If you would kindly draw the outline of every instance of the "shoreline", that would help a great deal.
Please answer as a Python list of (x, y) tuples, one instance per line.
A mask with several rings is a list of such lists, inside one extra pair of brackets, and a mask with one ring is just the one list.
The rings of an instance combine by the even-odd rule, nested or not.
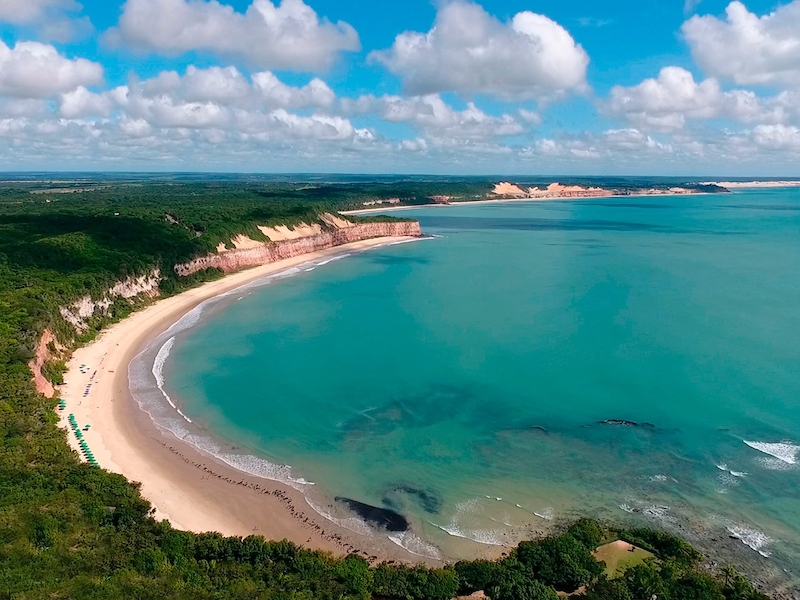
[(240, 271), (168, 298), (162, 299), (100, 332), (95, 340), (75, 350), (69, 361), (64, 385), (58, 387), (67, 407), (59, 413), (61, 427), (67, 430), (67, 439), (73, 449), (78, 450), (78, 443), (67, 422), (67, 415), (73, 414), (81, 428), (91, 425), (83, 434), (100, 467), (125, 476), (129, 481), (141, 483), (141, 494), (152, 504), (156, 519), (168, 519), (175, 528), (200, 532), (216, 531), (226, 536), (261, 535), (268, 539), (287, 539), (301, 546), (342, 555), (356, 552), (371, 560), (439, 563), (407, 551), (384, 536), (365, 536), (344, 528), (318, 514), (308, 503), (301, 492), (283, 483), (245, 473), (196, 448), (159, 428), (132, 396), (129, 388), (128, 365), (153, 340), (200, 303), (252, 282), (312, 261), (416, 239), (403, 237), (382, 237), (351, 243)]
[(648, 194), (644, 193), (634, 194), (615, 194), (604, 196), (560, 197), (532, 198), (500, 198), (481, 200), (474, 200), (444, 203), (437, 203), (414, 205), (388, 205), (381, 208), (374, 208), (339, 211), (339, 214), (347, 215), (382, 214), (386, 212), (420, 209), (435, 208), (439, 207), (443, 208), (460, 206), (529, 202), (533, 203), (548, 202), (569, 202), (587, 200), (600, 200), (612, 198), (670, 197), (681, 196), (701, 196), (712, 195), (712, 192), (668, 193), (659, 194)]

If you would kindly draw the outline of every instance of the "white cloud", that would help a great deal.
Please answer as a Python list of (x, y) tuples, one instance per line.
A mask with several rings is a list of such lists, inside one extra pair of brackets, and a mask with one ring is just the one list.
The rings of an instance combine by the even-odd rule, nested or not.
[(784, 84), (794, 86), (800, 85), (800, 0), (795, 0), (762, 17), (749, 12), (745, 5), (737, 0), (727, 6), (725, 19), (709, 16), (694, 16), (683, 24), (682, 31), (691, 48), (694, 59), (707, 73), (719, 78), (731, 80), (738, 84)]
[(398, 145), (398, 149), (403, 151), (410, 152), (426, 152), (428, 149), (428, 145), (425, 139), (421, 138), (417, 138), (413, 140), (406, 139), (401, 141)]
[(153, 98), (164, 94), (188, 102), (212, 102), (232, 107), (253, 109), (266, 107), (286, 108), (328, 107), (335, 101), (335, 93), (321, 80), (315, 77), (307, 85), (300, 87), (289, 86), (283, 83), (271, 72), (256, 72), (251, 77), (252, 83), (236, 67), (210, 67), (206, 69), (200, 69), (190, 65), (183, 76), (174, 71), (166, 71), (151, 79), (138, 84), (142, 95)]
[(45, 98), (74, 90), (79, 86), (96, 85), (103, 82), (103, 70), (101, 65), (82, 58), (72, 60), (60, 55), (53, 46), (34, 42), (18, 42), (12, 50), (0, 40), (0, 95), (21, 98)]
[(534, 125), (540, 125), (543, 121), (541, 117), (538, 113), (521, 108), (518, 112), (519, 112), (521, 118), (527, 123)]
[(322, 80), (315, 78), (301, 88), (284, 85), (272, 72), (262, 72), (253, 75), (253, 84), (265, 100), (275, 105), (287, 108), (316, 107), (328, 107), (332, 105), (335, 99), (335, 94)]
[(41, 38), (63, 42), (87, 35), (93, 31), (93, 27), (88, 17), (76, 17), (69, 14), (79, 12), (83, 6), (73, 0), (0, 0), (0, 22), (7, 22), (15, 25), (32, 26), (37, 29)]
[(760, 125), (754, 128), (752, 132), (752, 137), (756, 144), (767, 150), (780, 151), (800, 152), (800, 128), (792, 126), (787, 126), (780, 124), (774, 125)]
[(393, 73), (401, 77), (408, 94), (419, 95), (451, 91), (467, 95), (480, 93), (502, 98), (541, 98), (585, 87), (585, 76), (589, 57), (564, 28), (547, 17), (527, 11), (518, 13), (505, 24), (489, 14), (479, 5), (456, 0), (439, 8), (433, 28), (426, 34), (407, 31), (397, 36), (390, 50), (371, 53), (372, 57), (382, 63)]
[(645, 151), (655, 151), (672, 152), (672, 145), (655, 140), (652, 136), (634, 128), (626, 128), (624, 129), (615, 129), (609, 130), (603, 133), (607, 146), (612, 149), (624, 151), (632, 151), (636, 152)]
[(319, 18), (315, 11), (301, 0), (283, 0), (277, 7), (269, 0), (254, 0), (245, 13), (238, 13), (230, 6), (211, 0), (126, 0), (118, 28), (109, 33), (109, 39), (123, 42), (137, 49), (172, 54), (179, 54), (194, 50), (208, 52), (241, 59), (257, 67), (276, 69), (317, 70), (329, 68), (341, 51), (360, 51), (359, 35), (349, 24), (342, 22), (333, 23)]
[(637, 125), (664, 130), (676, 130), (684, 127), (687, 119), (729, 118), (744, 122), (751, 122), (768, 117), (762, 102), (752, 91), (741, 90), (723, 91), (718, 81), (712, 78), (696, 83), (691, 73), (680, 67), (667, 67), (661, 70), (657, 79), (647, 79), (633, 87), (614, 86), (611, 91), (609, 100), (605, 107), (608, 112), (624, 117)]
[(297, 115), (286, 110), (298, 108), (323, 108), (333, 105), (336, 96), (325, 83), (316, 78), (303, 87), (287, 86), (270, 72), (255, 73), (250, 81), (234, 67), (199, 69), (190, 65), (183, 76), (170, 70), (146, 81), (138, 81), (98, 94), (81, 87), (61, 95), (59, 115), (69, 119), (84, 119), (90, 117), (107, 117), (116, 111), (119, 115), (115, 121), (123, 131), (133, 137), (145, 137), (158, 132), (162, 135), (203, 136), (206, 141), (216, 140), (220, 142), (248, 138), (267, 140), (290, 139), (370, 142), (375, 136), (370, 130), (355, 127), (346, 117), (325, 114)]
[(345, 112), (356, 113), (375, 113), (385, 121), (393, 123), (407, 123), (434, 138), (465, 139), (479, 140), (521, 134), (526, 129), (515, 118), (507, 114), (492, 116), (479, 109), (474, 103), (469, 102), (464, 110), (455, 110), (438, 95), (409, 97), (393, 96), (374, 97), (370, 96), (363, 96), (355, 100), (344, 100), (342, 104)]
[(684, 0), (684, 5), (683, 9), (684, 15), (688, 16), (689, 15), (695, 12), (696, 8), (698, 7), (702, 0)]
[(95, 94), (83, 86), (80, 86), (74, 90), (61, 95), (59, 112), (63, 117), (71, 119), (97, 115), (106, 117), (109, 116), (113, 108), (113, 102), (109, 94)]
[(628, 161), (647, 156), (669, 156), (675, 151), (671, 144), (658, 141), (650, 135), (635, 128), (610, 129), (600, 134), (586, 133), (579, 135), (562, 135), (555, 139), (547, 138), (540, 139), (520, 151), (521, 158), (534, 159), (545, 157), (556, 158), (568, 162), (577, 159), (584, 161), (613, 160)]
[(48, 12), (53, 11), (76, 11), (81, 9), (81, 5), (73, 0), (3, 0), (0, 4), (0, 21), (7, 22), (14, 24), (29, 24), (38, 22), (46, 18)]

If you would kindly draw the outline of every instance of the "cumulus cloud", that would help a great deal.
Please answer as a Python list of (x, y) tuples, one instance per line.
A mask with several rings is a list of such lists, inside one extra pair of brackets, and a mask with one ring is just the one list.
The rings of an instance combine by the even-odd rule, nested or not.
[(583, 49), (561, 25), (544, 16), (527, 11), (517, 13), (510, 21), (505, 23), (490, 15), (479, 5), (458, 0), (444, 5), (439, 9), (433, 28), (426, 34), (408, 31), (398, 35), (391, 49), (371, 53), (371, 57), (385, 65), (391, 72), (401, 77), (406, 91), (413, 96), (452, 91), (467, 95), (479, 93), (501, 98), (539, 98), (583, 88), (589, 58)]
[(674, 145), (666, 141), (657, 140), (651, 135), (636, 128), (622, 128), (620, 129), (610, 129), (600, 133), (564, 134), (556, 138), (542, 138), (522, 150), (522, 155), (528, 157), (544, 156), (559, 157), (563, 159), (576, 158), (589, 160), (606, 159), (629, 160), (646, 156), (671, 156), (675, 151)]
[(611, 90), (610, 98), (605, 107), (610, 113), (622, 116), (638, 125), (665, 130), (673, 130), (683, 128), (687, 119), (707, 119), (723, 117), (745, 122), (751, 122), (767, 117), (763, 103), (753, 92), (744, 90), (723, 91), (718, 81), (712, 78), (697, 83), (690, 72), (680, 67), (665, 67), (659, 74), (658, 78), (650, 78), (633, 87), (616, 86)]
[(46, 12), (53, 9), (62, 10), (76, 10), (80, 9), (80, 5), (71, 0), (4, 0), (0, 5), (0, 21), (18, 24), (28, 24), (44, 18)]
[(40, 36), (46, 39), (64, 42), (91, 33), (93, 28), (88, 17), (77, 17), (70, 14), (79, 12), (83, 6), (73, 0), (1, 0), (0, 5), (0, 21), (17, 25), (32, 26), (38, 29)]
[(285, 85), (272, 72), (266, 71), (252, 74), (251, 81), (235, 67), (212, 67), (201, 69), (190, 65), (183, 76), (174, 71), (166, 71), (149, 80), (134, 83), (140, 90), (140, 95), (154, 98), (162, 94), (187, 102), (211, 102), (230, 107), (251, 109), (268, 107), (275, 108), (287, 108), (328, 107), (335, 101), (335, 93), (321, 80), (315, 77), (307, 85), (300, 87)]
[(314, 10), (301, 0), (284, 0), (277, 6), (269, 0), (254, 0), (244, 13), (238, 13), (230, 6), (211, 0), (127, 0), (117, 29), (112, 30), (107, 36), (112, 42), (121, 41), (137, 49), (176, 55), (190, 51), (205, 51), (244, 60), (257, 67), (274, 69), (317, 70), (329, 68), (341, 51), (360, 51), (359, 37), (351, 25), (343, 22), (332, 23), (325, 19), (320, 19)]
[(96, 115), (105, 117), (109, 116), (113, 108), (113, 102), (110, 94), (97, 94), (90, 91), (82, 85), (74, 90), (61, 95), (59, 112), (61, 116), (71, 119)]
[(363, 96), (353, 101), (344, 100), (342, 104), (345, 111), (355, 113), (375, 113), (385, 121), (395, 123), (407, 123), (433, 137), (457, 139), (486, 139), (514, 135), (523, 132), (525, 128), (513, 117), (507, 114), (492, 116), (479, 109), (470, 101), (464, 110), (455, 110), (438, 95), (428, 95), (415, 97), (385, 96), (380, 97)]
[(130, 84), (100, 93), (94, 93), (82, 86), (60, 96), (59, 116), (70, 119), (86, 119), (92, 117), (107, 117), (116, 111), (120, 114), (117, 123), (124, 132), (139, 138), (159, 132), (194, 131), (221, 141), (250, 138), (266, 140), (287, 139), (304, 139), (369, 142), (375, 137), (370, 130), (355, 127), (346, 117), (321, 113), (306, 115), (295, 114), (286, 109), (308, 108), (318, 109), (330, 106), (336, 99), (331, 89), (318, 78), (301, 87), (288, 86), (270, 72), (255, 73), (249, 80), (234, 67), (199, 69), (190, 65), (183, 76), (171, 70), (144, 81), (133, 80)]
[(785, 84), (793, 86), (800, 84), (800, 0), (796, 0), (780, 7), (772, 13), (760, 17), (748, 11), (744, 4), (737, 0), (727, 5), (725, 18), (721, 19), (714, 16), (694, 16), (683, 24), (682, 31), (691, 48), (694, 59), (707, 73), (716, 77), (733, 81), (739, 85)]
[(752, 132), (752, 139), (762, 148), (768, 150), (781, 151), (800, 152), (800, 128), (792, 126), (787, 126), (780, 124), (774, 125), (760, 125), (754, 128)]
[(100, 84), (103, 80), (103, 70), (101, 65), (82, 58), (72, 60), (60, 55), (53, 46), (35, 42), (18, 42), (13, 49), (0, 42), (0, 95), (21, 98), (44, 98), (71, 91), (82, 85), (87, 86)]

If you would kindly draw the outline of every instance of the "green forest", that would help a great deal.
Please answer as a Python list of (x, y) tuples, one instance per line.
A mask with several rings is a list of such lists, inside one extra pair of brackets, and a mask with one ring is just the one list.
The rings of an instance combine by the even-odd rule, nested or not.
[[(79, 337), (61, 318), (58, 308), (88, 293), (96, 298), (118, 279), (162, 268), (161, 295), (174, 294), (222, 273), (212, 271), (181, 279), (170, 266), (208, 252), (240, 233), (266, 240), (256, 226), (318, 222), (320, 213), (351, 208), (368, 199), (402, 197), (421, 202), (434, 193), (475, 194), (483, 184), (469, 183), (454, 192), (443, 183), (416, 183), (302, 186), (286, 183), (199, 181), (92, 182), (61, 184), (32, 181), (0, 183), (0, 570), (0, 599), (110, 599), (367, 598), (444, 600), (482, 590), (494, 600), (556, 599), (556, 590), (592, 600), (750, 600), (766, 598), (730, 568), (714, 574), (702, 570), (702, 556), (683, 540), (649, 529), (619, 529), (585, 519), (565, 527), (558, 537), (523, 542), (500, 561), (463, 561), (441, 568), (369, 563), (359, 556), (338, 557), (255, 536), (240, 538), (182, 532), (152, 518), (152, 509), (137, 487), (120, 476), (81, 462), (56, 424), (56, 398), (48, 399), (36, 392), (28, 365), (41, 333), (48, 327), (68, 349), (87, 342), (103, 327), (141, 307), (145, 301), (116, 300), (106, 315), (96, 317)], [(608, 573), (592, 554), (600, 544), (622, 538), (653, 555), (621, 572)], [(58, 359), (44, 368), (49, 378), (57, 383), (65, 367)]]

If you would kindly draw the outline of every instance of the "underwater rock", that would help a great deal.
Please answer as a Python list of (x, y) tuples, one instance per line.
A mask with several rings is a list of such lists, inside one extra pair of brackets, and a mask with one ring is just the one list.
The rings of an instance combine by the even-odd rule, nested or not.
[(351, 510), (371, 525), (392, 532), (402, 532), (409, 530), (409, 524), (406, 518), (393, 510), (369, 505), (349, 498), (341, 497), (336, 497), (335, 500), (345, 505)]
[(397, 496), (402, 494), (410, 497), (426, 512), (430, 514), (437, 514), (441, 509), (442, 501), (436, 494), (429, 490), (424, 490), (405, 484), (398, 484), (386, 491), (383, 500), (385, 504), (394, 507), (399, 508), (401, 503), (397, 501)]

